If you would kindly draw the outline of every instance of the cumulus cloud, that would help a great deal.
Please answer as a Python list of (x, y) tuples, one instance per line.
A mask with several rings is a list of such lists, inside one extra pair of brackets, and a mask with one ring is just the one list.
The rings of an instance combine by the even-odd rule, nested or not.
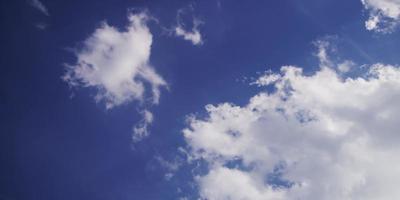
[(204, 174), (197, 174), (196, 179), (201, 197), (205, 199), (226, 199), (277, 200), (281, 199), (338, 200), (348, 199), (357, 200), (393, 199), (400, 196), (398, 188), (400, 184), (400, 154), (398, 126), (400, 119), (400, 69), (396, 66), (378, 63), (370, 66), (359, 76), (343, 78), (341, 72), (331, 66), (322, 65), (315, 73), (305, 75), (300, 67), (284, 65), (279, 73), (268, 73), (259, 78), (259, 85), (272, 85), (274, 90), (261, 92), (250, 98), (248, 105), (240, 106), (229, 103), (206, 105), (207, 117), (189, 117), (188, 127), (183, 132), (192, 159), (205, 162), (208, 168)]
[(369, 11), (369, 19), (365, 22), (365, 26), (367, 30), (384, 33), (390, 33), (396, 28), (399, 23), (400, 17), (400, 0), (361, 0), (365, 8), (365, 9)]
[[(177, 24), (174, 29), (175, 35), (179, 37), (181, 37), (185, 40), (189, 41), (194, 45), (199, 45), (203, 44), (202, 36), (200, 32), (199, 27), (203, 22), (195, 17), (193, 15), (192, 20), (192, 28), (190, 29), (185, 28), (186, 26), (187, 25), (183, 22), (183, 18), (182, 16), (187, 12), (186, 9), (182, 9), (178, 10), (177, 20)], [(193, 11), (193, 8), (191, 7)]]
[(84, 41), (84, 47), (76, 51), (77, 62), (73, 65), (67, 65), (67, 70), (63, 78), (68, 83), (72, 86), (91, 87), (97, 89), (96, 101), (104, 101), (108, 109), (135, 100), (144, 101), (145, 96), (146, 84), (150, 85), (152, 93), (152, 103), (158, 104), (160, 93), (160, 87), (167, 85), (162, 77), (158, 75), (149, 62), (152, 40), (152, 36), (146, 24), (148, 18), (146, 14), (142, 13), (141, 14), (129, 15), (129, 23), (125, 30), (121, 31), (116, 28), (105, 23), (102, 24), (100, 28), (96, 29), (90, 37)]
[(38, 10), (42, 13), (47, 16), (49, 16), (49, 13), (47, 8), (46, 7), (41, 1), (37, 0), (30, 0), (29, 2), (31, 6), (32, 6)]
[[(145, 103), (150, 99), (150, 104), (158, 104), (160, 96), (160, 88), (166, 86), (166, 82), (154, 69), (149, 62), (151, 52), (152, 36), (146, 24), (149, 18), (146, 13), (141, 13), (137, 14), (128, 14), (129, 23), (124, 30), (120, 30), (105, 23), (95, 30), (93, 34), (83, 42), (83, 47), (75, 52), (77, 60), (75, 64), (66, 66), (66, 72), (63, 78), (71, 87), (86, 87), (96, 89), (97, 93), (94, 98), (98, 102), (105, 102), (107, 109), (134, 101)], [(142, 138), (148, 135), (147, 127), (153, 120), (153, 115), (146, 109), (143, 113), (143, 121), (133, 128), (135, 133), (134, 139)]]

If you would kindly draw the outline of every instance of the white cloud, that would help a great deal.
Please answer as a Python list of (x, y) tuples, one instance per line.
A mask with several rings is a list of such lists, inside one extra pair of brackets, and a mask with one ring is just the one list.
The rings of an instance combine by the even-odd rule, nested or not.
[(332, 40), (333, 41), (337, 38), (334, 36), (328, 36), (323, 39), (314, 41), (315, 48), (316, 46), (318, 50), (315, 56), (319, 59), (319, 63), (321, 67), (333, 67), (334, 63), (333, 62), (329, 56), (329, 54), (335, 51), (337, 51), (336, 50), (332, 44)]
[[(199, 30), (199, 26), (204, 23), (203, 22), (195, 17), (193, 17), (193, 25), (191, 29), (192, 30), (189, 30), (185, 29), (185, 25), (183, 22), (182, 16), (181, 15), (186, 12), (185, 9), (181, 9), (179, 10), (178, 11), (177, 20), (177, 24), (174, 30), (176, 36), (181, 37), (185, 40), (192, 42), (193, 45), (199, 45), (203, 44), (202, 36)], [(190, 8), (194, 9), (191, 7), (190, 7)]]
[[(87, 87), (97, 89), (95, 100), (106, 104), (107, 109), (134, 101), (138, 101), (145, 104), (149, 97), (152, 104), (158, 104), (160, 96), (160, 88), (167, 85), (162, 77), (158, 75), (149, 62), (151, 52), (152, 36), (146, 23), (149, 18), (146, 13), (129, 14), (129, 23), (124, 30), (118, 30), (117, 28), (104, 23), (98, 28), (94, 32), (91, 36), (84, 41), (83, 48), (76, 50), (75, 55), (78, 61), (72, 65), (67, 65), (65, 74), (62, 79), (73, 87)], [(134, 127), (134, 140), (136, 141), (148, 135), (148, 126), (153, 120), (152, 113), (147, 110), (143, 110), (143, 120)], [(149, 89), (152, 95), (147, 95)]]
[[(335, 36), (327, 36), (322, 39), (321, 39), (314, 41), (314, 44), (318, 51), (315, 55), (318, 58), (319, 62), (319, 67), (322, 68), (326, 67), (331, 68), (336, 70), (342, 74), (344, 74), (350, 71), (354, 68), (356, 64), (353, 61), (349, 60), (345, 60), (341, 61), (333, 60), (332, 59), (330, 55), (335, 53), (339, 50), (337, 50), (335, 45), (334, 44), (336, 40), (337, 42), (337, 37)], [(267, 77), (279, 76), (279, 74), (273, 74), (273, 73), (268, 76), (264, 76), (260, 77), (257, 81), (263, 80)], [(263, 84), (266, 85), (270, 85), (268, 84)], [(272, 82), (276, 82), (276, 79), (275, 81)]]
[(365, 9), (369, 11), (369, 19), (365, 22), (365, 26), (367, 30), (369, 30), (384, 33), (389, 33), (393, 31), (399, 23), (400, 17), (400, 0), (361, 0), (365, 8)]
[(337, 67), (340, 72), (345, 73), (350, 71), (355, 65), (356, 64), (352, 61), (350, 60), (346, 60), (341, 63), (337, 65), (339, 66)]
[(205, 161), (209, 166), (205, 175), (199, 174), (196, 178), (201, 196), (206, 199), (269, 199), (348, 200), (390, 200), (400, 196), (398, 188), (400, 184), (400, 135), (397, 130), (400, 119), (400, 69), (396, 66), (386, 65), (378, 63), (371, 66), (364, 73), (352, 78), (343, 78), (332, 66), (323, 66), (312, 75), (304, 75), (301, 68), (293, 66), (283, 66), (280, 73), (274, 75), (273, 81), (262, 81), (271, 79), (271, 72), (260, 78), (259, 83), (270, 84), (276, 88), (274, 92), (261, 92), (250, 99), (246, 106), (238, 106), (228, 103), (206, 106), (208, 118), (189, 118), (189, 127), (183, 131), (192, 158)]
[(218, 167), (213, 169), (205, 176), (200, 179), (200, 185), (204, 186), (201, 188), (201, 192), (206, 199), (217, 200), (232, 199), (232, 200), (236, 199), (245, 200), (245, 199), (252, 200), (267, 200), (265, 199), (277, 200), (284, 199), (284, 193), (274, 189), (270, 186), (264, 186), (263, 181), (260, 177), (256, 177), (256, 174), (247, 173), (237, 169), (229, 169), (225, 167)]
[(133, 127), (133, 134), (132, 138), (134, 142), (136, 142), (140, 141), (144, 138), (148, 136), (150, 132), (149, 133), (148, 127), (153, 121), (153, 115), (150, 111), (146, 110), (145, 109), (142, 113), (143, 117), (142, 120)]
[(49, 16), (49, 14), (48, 10), (42, 2), (38, 0), (31, 0), (29, 1), (31, 6), (32, 6), (41, 12), (45, 15)]
[(256, 85), (260, 87), (262, 86), (266, 86), (274, 83), (279, 80), (280, 80), (281, 76), (278, 74), (272, 73), (272, 71), (271, 70), (267, 70), (264, 75), (259, 78), (255, 81), (250, 84), (251, 85)]
[(120, 31), (116, 28), (105, 23), (92, 34), (84, 43), (84, 47), (76, 52), (77, 61), (76, 64), (67, 66), (67, 71), (63, 78), (67, 82), (72, 86), (92, 87), (97, 89), (96, 101), (104, 101), (108, 109), (135, 100), (143, 102), (145, 99), (146, 84), (150, 84), (152, 92), (152, 103), (157, 104), (159, 100), (160, 93), (159, 88), (166, 85), (162, 77), (156, 73), (149, 63), (149, 59), (151, 51), (152, 36), (146, 24), (148, 18), (146, 14), (143, 13), (129, 16), (129, 23), (125, 31)]
[(370, 30), (379, 29), (378, 25), (380, 20), (379, 16), (375, 16), (373, 15), (365, 22), (365, 26), (367, 30)]
[(181, 25), (177, 25), (179, 26), (175, 27), (175, 34), (178, 36), (183, 37), (183, 39), (188, 41), (192, 42), (193, 45), (199, 45), (203, 43), (202, 41), (202, 37), (197, 27), (197, 25), (193, 27), (191, 31), (184, 30), (184, 29)]

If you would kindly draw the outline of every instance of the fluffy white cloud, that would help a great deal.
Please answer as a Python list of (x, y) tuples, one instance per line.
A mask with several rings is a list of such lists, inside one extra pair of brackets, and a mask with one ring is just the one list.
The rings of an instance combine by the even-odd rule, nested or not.
[(278, 190), (274, 190), (271, 186), (267, 186), (263, 185), (263, 180), (255, 174), (244, 172), (240, 170), (234, 169), (229, 169), (225, 167), (218, 167), (218, 168), (211, 170), (208, 175), (205, 176), (200, 179), (201, 192), (205, 198), (212, 200), (235, 199), (239, 199), (260, 200), (271, 199), (275, 200), (279, 200), (284, 198), (284, 193)]
[(393, 31), (395, 27), (399, 24), (400, 16), (400, 0), (361, 0), (364, 6), (369, 12), (369, 19), (365, 23), (366, 29), (368, 30), (385, 33), (389, 33)]
[(30, 0), (29, 2), (31, 6), (32, 6), (38, 10), (45, 15), (49, 16), (49, 13), (47, 8), (46, 7), (41, 1), (37, 0)]
[[(105, 102), (107, 109), (134, 101), (138, 101), (144, 104), (150, 98), (152, 104), (158, 104), (160, 96), (160, 88), (167, 85), (164, 80), (151, 66), (149, 62), (152, 42), (152, 36), (146, 24), (149, 18), (145, 13), (129, 14), (129, 23), (124, 30), (119, 30), (114, 27), (104, 23), (88, 38), (83, 42), (83, 48), (76, 51), (77, 62), (72, 65), (67, 65), (65, 74), (62, 79), (73, 87), (87, 87), (94, 88), (98, 91), (94, 99), (98, 102)], [(147, 110), (143, 110), (143, 120), (136, 125), (133, 129), (134, 133), (133, 139), (137, 141), (148, 135), (148, 126), (153, 120), (153, 115)], [(151, 93), (151, 95), (146, 94)]]
[(334, 66), (321, 65), (321, 69), (310, 75), (303, 74), (302, 69), (294, 66), (284, 66), (278, 74), (269, 73), (259, 79), (259, 85), (271, 85), (275, 88), (272, 92), (265, 91), (253, 96), (245, 106), (238, 106), (228, 103), (206, 106), (208, 116), (204, 118), (190, 117), (188, 127), (183, 132), (189, 148), (191, 159), (202, 160), (208, 164), (208, 171), (203, 175), (198, 175), (196, 179), (199, 186), (200, 195), (206, 199), (267, 199), (350, 200), (391, 200), (400, 196), (398, 188), (400, 184), (400, 137), (398, 126), (400, 122), (400, 70), (397, 66), (374, 64), (357, 77), (342, 78), (336, 65), (330, 61), (327, 55), (320, 57)]
[[(194, 45), (199, 45), (203, 44), (202, 36), (199, 30), (199, 26), (203, 23), (202, 21), (194, 17), (193, 18), (193, 25), (191, 29), (192, 30), (189, 30), (185, 29), (185, 24), (183, 23), (182, 16), (186, 11), (186, 9), (182, 9), (178, 10), (177, 20), (177, 24), (174, 29), (174, 32), (176, 36), (181, 37), (185, 40), (189, 41)], [(194, 9), (192, 7), (188, 7), (192, 10)]]
[(97, 89), (96, 101), (105, 101), (107, 108), (109, 108), (136, 100), (144, 102), (145, 98), (146, 83), (150, 85), (152, 93), (152, 102), (158, 104), (160, 93), (160, 87), (167, 85), (162, 77), (156, 73), (149, 63), (149, 59), (151, 51), (152, 36), (146, 24), (148, 17), (145, 13), (129, 15), (129, 23), (125, 30), (121, 31), (116, 28), (105, 23), (92, 34), (84, 43), (84, 47), (76, 52), (77, 61), (76, 64), (67, 66), (67, 71), (63, 78), (67, 82), (72, 86), (92, 87)]

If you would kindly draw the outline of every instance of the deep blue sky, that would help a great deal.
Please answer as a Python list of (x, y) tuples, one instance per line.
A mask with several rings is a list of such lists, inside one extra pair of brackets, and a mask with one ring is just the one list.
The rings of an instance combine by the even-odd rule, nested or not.
[[(186, 177), (185, 172), (179, 172), (176, 178), (169, 182), (164, 179), (165, 171), (156, 160), (156, 156), (173, 159), (178, 147), (185, 145), (180, 131), (185, 127), (185, 116), (192, 113), (201, 113), (205, 104), (229, 101), (242, 105), (259, 89), (237, 80), (246, 77), (256, 77), (256, 73), (269, 69), (277, 70), (283, 65), (294, 64), (310, 71), (318, 67), (318, 60), (311, 55), (315, 51), (312, 41), (327, 35), (337, 35), (341, 50), (340, 57), (350, 57), (359, 64), (380, 62), (395, 63), (400, 61), (397, 53), (400, 47), (398, 34), (378, 35), (365, 31), (364, 24), (366, 17), (359, 0), (335, 0), (229, 1), (221, 0), (219, 6), (217, 0), (197, 1), (147, 1), (123, 0), (81, 1), (41, 0), (48, 9), (51, 16), (45, 16), (23, 0), (1, 1), (0, 64), (1, 68), (0, 91), (0, 200), (72, 200), (176, 199), (179, 195), (176, 186), (188, 187), (190, 177)], [(152, 108), (155, 118), (150, 137), (137, 144), (133, 144), (131, 138), (131, 126), (140, 119), (135, 102), (107, 111), (102, 103), (97, 105), (93, 100), (94, 91), (87, 89), (72, 90), (60, 78), (64, 72), (64, 63), (73, 63), (75, 58), (68, 49), (76, 46), (87, 37), (105, 20), (110, 24), (122, 28), (127, 22), (126, 15), (130, 8), (147, 9), (160, 23), (149, 23), (154, 39), (151, 57), (152, 66), (168, 81), (170, 89), (162, 91), (160, 105)], [(160, 27), (169, 27), (175, 24), (177, 10), (192, 4), (196, 15), (205, 23), (199, 28), (204, 38), (204, 45), (195, 46), (184, 40), (166, 35)], [(44, 31), (34, 27), (37, 22), (45, 22), (48, 26)]]

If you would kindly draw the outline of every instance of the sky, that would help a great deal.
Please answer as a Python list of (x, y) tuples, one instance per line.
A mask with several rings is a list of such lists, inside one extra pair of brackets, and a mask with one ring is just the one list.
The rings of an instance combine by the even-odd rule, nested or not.
[(13, 1), (1, 1), (0, 64), (1, 68), (0, 93), (0, 200), (130, 200), (137, 199), (282, 200), (302, 199), (315, 200), (392, 200), (399, 197), (400, 171), (399, 143), (400, 95), (400, 0), (300, 0), (264, 1), (259, 0), (239, 1), (217, 0), (192, 1), (180, 0), (165, 1), (125, 0), (80, 1), (42, 0), (17, 0)]

